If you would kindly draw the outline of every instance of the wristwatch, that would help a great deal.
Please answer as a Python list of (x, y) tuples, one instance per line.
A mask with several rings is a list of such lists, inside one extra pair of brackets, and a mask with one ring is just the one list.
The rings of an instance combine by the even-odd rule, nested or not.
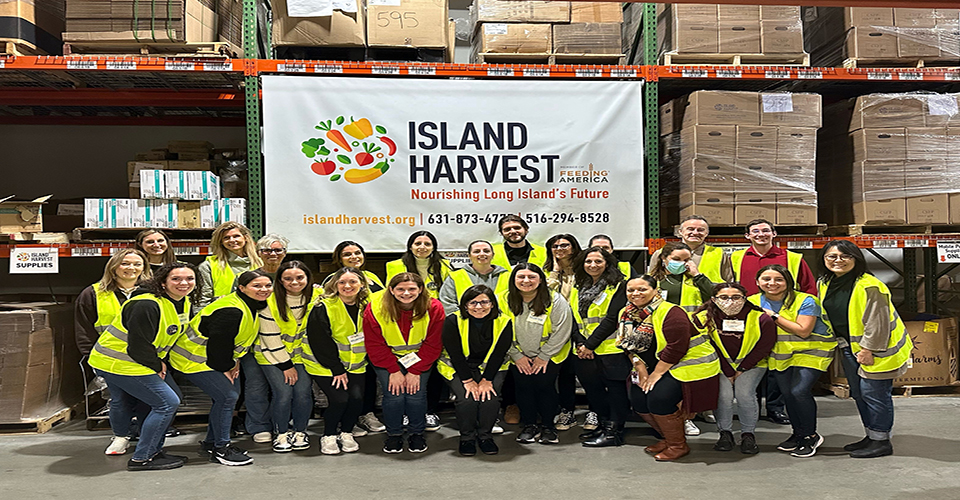
[(771, 318), (776, 322), (779, 318), (779, 314), (775, 313), (771, 315)]

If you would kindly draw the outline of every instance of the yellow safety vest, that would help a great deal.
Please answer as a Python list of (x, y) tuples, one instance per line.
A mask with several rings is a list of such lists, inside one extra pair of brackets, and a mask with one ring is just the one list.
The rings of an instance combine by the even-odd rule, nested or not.
[(94, 327), (98, 334), (106, 330), (107, 327), (111, 325), (116, 317), (120, 315), (121, 305), (114, 292), (103, 290), (99, 282), (91, 285), (95, 293), (96, 298), (97, 318), (94, 324)]
[[(678, 363), (669, 369), (672, 376), (682, 382), (692, 382), (707, 379), (721, 373), (718, 354), (709, 341), (707, 335), (703, 332), (700, 331), (690, 339), (687, 351)], [(656, 357), (660, 360), (660, 353), (667, 347), (667, 340), (663, 333), (663, 324), (667, 315), (671, 309), (679, 306), (663, 301), (652, 313), (651, 318), (657, 344)], [(617, 314), (622, 317), (625, 307)]]
[[(206, 258), (206, 262), (210, 265), (212, 284), (214, 295), (217, 299), (232, 293), (236, 275), (227, 261), (221, 266), (218, 257), (211, 255)], [(252, 265), (249, 270), (253, 270)]]
[[(778, 334), (777, 341), (768, 359), (768, 369), (775, 371), (784, 371), (793, 366), (810, 368), (822, 371), (826, 371), (834, 357), (833, 352), (837, 345), (836, 338), (829, 329), (825, 335), (812, 332), (806, 339), (778, 327)], [(787, 320), (796, 322), (801, 307), (806, 298), (812, 298), (819, 308), (820, 303), (816, 296), (800, 292), (795, 292), (794, 300), (790, 307), (784, 305), (777, 314)], [(747, 299), (760, 307), (762, 294), (756, 294)]]
[(234, 346), (233, 358), (238, 359), (248, 353), (251, 347), (257, 340), (259, 332), (259, 318), (256, 313), (252, 313), (236, 292), (219, 299), (203, 308), (200, 313), (195, 316), (186, 327), (183, 335), (178, 338), (170, 353), (171, 365), (180, 372), (187, 374), (213, 370), (207, 364), (207, 338), (200, 333), (199, 326), (203, 318), (209, 316), (218, 310), (228, 308), (237, 308), (243, 313), (239, 330), (234, 339)]
[[(623, 281), (615, 285), (607, 287), (598, 298), (599, 302), (595, 300), (589, 305), (586, 319), (581, 316), (579, 305), (579, 292), (577, 287), (573, 288), (569, 299), (575, 320), (579, 327), (581, 335), (588, 339), (606, 315), (613, 296)], [(600, 344), (594, 352), (598, 355), (615, 354), (624, 352), (616, 346), (617, 331), (614, 331)]]
[(723, 249), (707, 245), (704, 245), (704, 249), (697, 269), (714, 283), (721, 283), (725, 281), (722, 277), (721, 269), (723, 260)]
[[(275, 294), (271, 294), (267, 301), (268, 307), (273, 318), (280, 330), (281, 339), (293, 363), (302, 364), (301, 356), (303, 339), (305, 335), (307, 319), (323, 290), (314, 287), (311, 298), (306, 305), (303, 317), (299, 324), (291, 313), (286, 321), (282, 320)], [(251, 348), (259, 365), (272, 365), (262, 354), (262, 347), (258, 338)]]
[(381, 291), (372, 295), (370, 301), (372, 312), (379, 325), (385, 341), (398, 359), (410, 353), (418, 351), (426, 337), (430, 318), (428, 313), (418, 319), (414, 319), (406, 341), (404, 339), (397, 322), (392, 320), (383, 309), (382, 304), (385, 292)]
[[(800, 267), (802, 260), (802, 254), (791, 251), (787, 251), (787, 267), (795, 282), (798, 278)], [(731, 254), (731, 260), (735, 275), (735, 279), (739, 282), (741, 281), (741, 267), (743, 259), (747, 250), (746, 249), (736, 251)], [(750, 277), (750, 279), (755, 279), (755, 277)]]
[[(427, 292), (433, 298), (438, 298), (440, 288), (444, 280), (453, 272), (448, 260), (444, 259), (440, 262), (441, 283), (434, 283), (431, 272), (424, 276), (420, 276), (423, 278)], [(386, 281), (389, 282), (395, 275), (409, 271), (401, 259), (397, 259), (386, 264), (386, 270), (387, 274)], [(410, 272), (416, 273), (416, 270)]]
[(374, 273), (370, 271), (364, 270), (363, 273), (366, 279), (370, 282), (375, 283), (381, 287), (385, 289), (386, 287), (382, 281)]
[[(693, 282), (692, 278), (684, 274), (681, 283), (681, 294), (679, 306), (689, 313), (691, 313), (703, 304), (702, 298), (700, 290)], [(665, 301), (666, 299), (666, 295), (665, 292), (662, 296)]]
[[(872, 275), (865, 272), (856, 282), (850, 300), (848, 308), (848, 324), (851, 348), (853, 355), (862, 350), (859, 343), (863, 336), (866, 320), (864, 316), (866, 311), (867, 289), (873, 287), (878, 288), (887, 300), (890, 313), (889, 318), (891, 332), (886, 351), (873, 351), (874, 365), (860, 365), (865, 372), (876, 373), (890, 372), (897, 370), (910, 360), (913, 344), (898, 313), (892, 303), (888, 287), (881, 281)], [(819, 295), (825, 300), (829, 282), (822, 280), (819, 284)], [(833, 332), (825, 307), (822, 308), (822, 319)]]
[(629, 280), (631, 276), (631, 267), (629, 262), (623, 261), (618, 261), (618, 268), (623, 274), (625, 279)]
[[(753, 349), (761, 338), (760, 319), (764, 313), (756, 310), (751, 310), (746, 319), (740, 350), (736, 358), (730, 356), (723, 344), (719, 333), (719, 329), (707, 327), (708, 321), (708, 311), (704, 310), (697, 314), (696, 316), (703, 328), (697, 328), (702, 332), (708, 334), (710, 338), (714, 341), (719, 352), (736, 371), (745, 358)], [(767, 368), (767, 358), (764, 358), (756, 364), (756, 367)]]
[[(128, 331), (122, 322), (122, 314), (117, 314), (114, 323), (104, 329), (90, 354), (89, 366), (108, 373), (129, 376), (141, 376), (158, 373), (132, 359), (127, 352), (128, 344)], [(185, 299), (183, 314), (178, 314), (175, 306), (170, 300), (147, 293), (136, 296), (125, 302), (124, 306), (139, 301), (152, 301), (158, 304), (161, 314), (156, 337), (153, 344), (160, 359), (165, 358), (174, 344), (181, 335), (189, 321), (188, 316), (190, 309), (189, 299)]]
[[(463, 269), (459, 269), (450, 273), (450, 276), (453, 280), (455, 287), (455, 291), (458, 303), (463, 294), (469, 288), (474, 285), (470, 273)], [(498, 280), (495, 288), (494, 293), (498, 295), (509, 290), (509, 282), (510, 272), (503, 272), (498, 276)]]
[[(493, 330), (494, 337), (491, 346), (487, 352), (483, 362), (479, 367), (481, 373), (485, 370), (492, 354), (504, 330), (510, 323), (512, 318), (501, 313), (497, 318), (494, 319)], [(461, 342), (461, 346), (464, 357), (469, 357), (470, 352), (469, 343), (469, 320), (460, 316), (459, 311), (453, 313), (457, 318)], [(442, 376), (448, 380), (452, 380), (456, 372), (453, 363), (448, 354), (446, 348), (444, 348), (437, 364), (437, 370)], [(498, 371), (504, 371), (508, 369), (510, 361), (508, 356), (504, 356), (504, 360), (501, 365)]]
[[(365, 344), (363, 337), (363, 311), (359, 312), (356, 323), (351, 318), (344, 304), (338, 296), (321, 299), (331, 328), (331, 336), (338, 349), (338, 354), (342, 364), (347, 372), (357, 374), (364, 372), (367, 365)], [(301, 345), (302, 351), (301, 357), (305, 370), (312, 375), (329, 377), (333, 375), (332, 371), (317, 360), (307, 338)]]
[[(550, 291), (549, 304), (544, 314), (545, 320), (542, 326), (542, 336), (540, 346), (545, 344), (553, 333), (553, 329), (551, 317), (552, 308), (555, 292)], [(572, 341), (568, 341), (561, 349), (558, 353), (551, 357), (551, 361), (558, 365), (565, 361), (572, 351)], [(507, 297), (509, 292), (504, 292), (497, 296), (501, 310), (501, 315), (506, 316), (515, 321), (516, 317), (509, 308)], [(514, 346), (522, 352), (522, 350), (514, 337)]]
[[(494, 255), (491, 264), (500, 266), (512, 272), (512, 267), (506, 254), (503, 243), (496, 243), (492, 245), (494, 251)], [(531, 242), (532, 248), (528, 256), (527, 262), (534, 264), (542, 268), (545, 262), (547, 255), (546, 248)]]

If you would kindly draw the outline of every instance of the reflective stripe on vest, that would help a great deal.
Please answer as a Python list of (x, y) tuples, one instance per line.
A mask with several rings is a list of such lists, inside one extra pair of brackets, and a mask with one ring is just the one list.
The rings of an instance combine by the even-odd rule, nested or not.
[(714, 283), (720, 283), (725, 281), (722, 277), (721, 269), (723, 260), (723, 249), (707, 245), (704, 245), (704, 249), (697, 269)]
[[(678, 380), (682, 382), (690, 382), (707, 379), (721, 373), (718, 354), (704, 332), (697, 331), (696, 335), (692, 336), (689, 342), (687, 351), (678, 363), (670, 368), (670, 373)], [(659, 361), (660, 353), (667, 347), (667, 342), (663, 332), (663, 324), (669, 311), (679, 306), (663, 301), (652, 314), (652, 322), (657, 343), (656, 355)], [(624, 310), (620, 310), (619, 316), (622, 316)]]
[[(874, 365), (859, 365), (865, 372), (880, 373), (895, 371), (907, 363), (910, 358), (913, 344), (899, 315), (893, 305), (888, 287), (881, 281), (872, 275), (865, 272), (857, 281), (852, 292), (848, 308), (848, 324), (852, 354), (855, 354), (861, 350), (859, 343), (863, 336), (866, 322), (867, 288), (877, 288), (885, 298), (890, 312), (889, 319), (890, 336), (886, 351), (873, 351)], [(822, 280), (819, 284), (819, 295), (825, 300), (829, 283)], [(825, 309), (822, 308), (822, 320), (833, 330)]]
[[(579, 300), (579, 291), (577, 287), (573, 287), (570, 297), (569, 302), (573, 311), (575, 320), (579, 326), (581, 335), (585, 338), (589, 338), (600, 323), (606, 314), (613, 296), (624, 281), (612, 286), (608, 286), (602, 294), (603, 298), (599, 303), (595, 300), (589, 305), (586, 318), (583, 318), (580, 313)], [(594, 352), (599, 355), (623, 353), (623, 351), (616, 346), (616, 339), (617, 333), (615, 329), (597, 348)]]
[[(494, 321), (493, 328), (493, 339), (491, 345), (486, 354), (484, 360), (479, 367), (481, 374), (485, 371), (491, 355), (495, 349), (504, 330), (510, 323), (512, 318), (501, 313)], [(461, 317), (459, 311), (453, 313), (457, 318), (462, 350), (464, 358), (469, 358), (470, 353), (469, 342), (469, 323), (468, 319)], [(444, 348), (437, 364), (437, 369), (440, 374), (448, 380), (452, 380), (456, 372), (452, 362), (446, 349)], [(498, 371), (503, 371), (508, 369), (510, 362), (509, 357), (504, 356), (504, 360), (501, 365)]]
[[(331, 328), (331, 337), (337, 346), (339, 358), (346, 371), (352, 373), (364, 373), (367, 364), (365, 344), (363, 340), (350, 344), (349, 337), (357, 333), (363, 333), (363, 312), (359, 311), (356, 323), (355, 323), (340, 298), (335, 296), (327, 298), (321, 300)], [(318, 362), (309, 343), (309, 339), (305, 338), (301, 345), (302, 354), (301, 355), (305, 370), (311, 375), (324, 376), (333, 376), (332, 371)]]
[[(802, 261), (802, 254), (787, 250), (787, 267), (796, 283), (800, 270), (800, 265)], [(739, 250), (731, 254), (731, 259), (736, 281), (741, 282), (741, 267), (743, 259), (747, 250)], [(755, 279), (753, 276), (749, 279)]]
[(249, 309), (236, 292), (230, 294), (217, 300), (203, 308), (191, 321), (170, 352), (171, 365), (176, 369), (184, 373), (195, 373), (212, 370), (207, 364), (207, 338), (200, 333), (199, 327), (203, 319), (220, 309), (231, 308), (239, 309), (242, 313), (242, 317), (239, 329), (234, 338), (233, 359), (238, 359), (245, 355), (257, 340), (259, 329), (259, 317)]
[[(421, 276), (424, 281), (427, 292), (433, 298), (438, 298), (440, 287), (452, 271), (449, 261), (442, 259), (440, 263), (440, 269), (441, 279), (440, 283), (434, 283), (432, 274), (428, 272), (425, 276)], [(386, 281), (389, 283), (392, 278), (398, 274), (409, 271), (401, 259), (397, 259), (386, 264), (386, 273), (387, 271)], [(412, 272), (417, 273), (414, 269)]]
[[(292, 314), (292, 310), (288, 309), (287, 320), (282, 320), (275, 294), (271, 294), (267, 301), (268, 306), (274, 322), (278, 325), (282, 342), (293, 363), (298, 364), (302, 363), (298, 356), (302, 351), (301, 346), (306, 330), (307, 319), (322, 292), (320, 288), (314, 288), (311, 297), (304, 307), (304, 313), (299, 324)], [(262, 354), (261, 340), (259, 337), (251, 348), (259, 365), (272, 365)]]
[(382, 304), (386, 291), (382, 291), (372, 295), (370, 300), (372, 312), (379, 325), (385, 341), (398, 359), (412, 352), (418, 351), (427, 335), (427, 330), (430, 318), (428, 313), (418, 319), (414, 319), (408, 334), (408, 339), (405, 341), (397, 323), (390, 318), (383, 309)]
[[(494, 253), (493, 257), (491, 261), (491, 265), (498, 265), (508, 270), (506, 271), (512, 271), (512, 267), (506, 254), (503, 243), (496, 243), (492, 245)], [(537, 244), (529, 243), (532, 247), (526, 262), (531, 263), (543, 268), (547, 255), (546, 248)]]
[(97, 318), (94, 324), (94, 328), (98, 333), (102, 333), (114, 320), (120, 313), (121, 305), (114, 292), (102, 290), (99, 282), (91, 285), (95, 293), (96, 301)]
[[(836, 340), (829, 328), (827, 334), (823, 335), (812, 332), (806, 339), (778, 327), (778, 334), (777, 341), (768, 358), (768, 369), (776, 371), (784, 371), (790, 367), (795, 366), (815, 369), (821, 371), (826, 371), (834, 357), (834, 350), (837, 345)], [(820, 303), (816, 296), (800, 292), (794, 292), (794, 300), (789, 308), (784, 304), (778, 314), (782, 318), (796, 323), (800, 309), (807, 298), (812, 298), (819, 308)], [(761, 294), (756, 294), (747, 299), (756, 305), (761, 306)]]
[[(553, 328), (551, 316), (555, 292), (551, 291), (549, 298), (549, 305), (544, 313), (545, 317), (540, 344), (541, 348), (548, 340), (553, 333)], [(572, 341), (568, 341), (561, 349), (558, 353), (551, 357), (551, 361), (558, 365), (565, 361), (572, 351)], [(498, 300), (501, 310), (501, 315), (505, 315), (515, 322), (516, 318), (508, 306), (508, 292), (504, 292), (498, 296)], [(516, 340), (516, 335), (514, 334), (513, 346), (522, 353), (519, 343)], [(514, 326), (514, 333), (516, 330), (516, 326)]]
[[(744, 321), (745, 328), (742, 337), (741, 348), (736, 358), (731, 357), (721, 339), (718, 328), (711, 328), (707, 326), (708, 322), (708, 311), (704, 310), (696, 315), (697, 318), (704, 327), (701, 331), (708, 334), (710, 338), (714, 341), (716, 348), (728, 363), (736, 370), (757, 344), (761, 338), (760, 319), (764, 313), (762, 311), (750, 310), (747, 317)], [(767, 368), (767, 358), (765, 357), (757, 363), (756, 367)]]
[[(454, 271), (449, 275), (453, 280), (455, 287), (455, 291), (458, 303), (463, 294), (467, 289), (476, 284), (472, 279), (473, 275), (463, 269)], [(509, 272), (502, 272), (498, 277), (497, 283), (494, 292), (498, 295), (507, 291), (509, 286)]]
[[(128, 331), (122, 323), (122, 313), (117, 315), (113, 324), (106, 327), (98, 339), (91, 353), (88, 361), (91, 367), (109, 373), (130, 376), (139, 376), (156, 374), (157, 372), (135, 361), (128, 353)], [(142, 301), (154, 301), (160, 309), (160, 319), (156, 335), (152, 343), (160, 360), (164, 359), (187, 325), (187, 313), (177, 314), (176, 307), (169, 299), (157, 297), (152, 294), (142, 294), (129, 299), (124, 305)], [(184, 300), (184, 310), (189, 311), (190, 306), (189, 299)]]

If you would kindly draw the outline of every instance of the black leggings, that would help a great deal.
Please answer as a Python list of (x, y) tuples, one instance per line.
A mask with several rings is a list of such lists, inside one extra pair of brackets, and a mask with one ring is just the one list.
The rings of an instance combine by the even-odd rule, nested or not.
[[(491, 438), (491, 431), (498, 417), (500, 408), (500, 399), (498, 395), (484, 402), (480, 402), (471, 397), (467, 397), (462, 379), (455, 377), (448, 382), (450, 390), (455, 395), (455, 410), (461, 441), (471, 441), (475, 439), (483, 440)], [(492, 383), (495, 392), (499, 395), (503, 384), (507, 371), (502, 371), (497, 373)]]
[(679, 404), (682, 400), (682, 384), (668, 372), (660, 378), (649, 393), (644, 393), (642, 389), (634, 384), (630, 383), (630, 398), (634, 411), (642, 414), (671, 415), (677, 412)]
[(319, 376), (311, 376), (327, 397), (329, 406), (324, 413), (324, 436), (333, 436), (341, 432), (350, 433), (356, 424), (363, 406), (364, 388), (364, 374), (347, 373), (348, 380), (347, 389), (333, 387), (333, 377)]
[(602, 420), (608, 420), (618, 424), (625, 424), (629, 411), (629, 399), (627, 394), (626, 379), (609, 379), (604, 374), (603, 361), (598, 356), (593, 359), (578, 359), (574, 360), (577, 376), (585, 390), (592, 411), (596, 411)]
[(362, 414), (370, 413), (375, 411), (376, 401), (378, 393), (378, 380), (372, 364), (368, 362), (364, 376), (364, 386), (363, 401), (361, 413)]
[(559, 399), (559, 406), (561, 410), (574, 411), (576, 403), (576, 376), (574, 362), (575, 354), (570, 354), (560, 365), (557, 383)]
[(515, 383), (516, 401), (520, 411), (520, 425), (536, 425), (539, 416), (542, 426), (546, 428), (553, 428), (558, 408), (558, 396), (556, 383), (560, 367), (551, 361), (547, 364), (546, 373), (539, 373), (535, 375), (525, 375), (519, 372), (515, 365), (511, 365), (510, 369)]

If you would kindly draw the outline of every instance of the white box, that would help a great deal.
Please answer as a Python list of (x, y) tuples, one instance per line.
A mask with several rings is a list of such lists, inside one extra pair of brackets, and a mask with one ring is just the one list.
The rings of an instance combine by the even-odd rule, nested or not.
[(134, 220), (137, 209), (137, 200), (127, 199), (85, 199), (84, 206), (84, 224), (86, 228), (127, 228), (138, 227)]
[(187, 185), (188, 190), (187, 197), (183, 198), (189, 200), (213, 200), (220, 199), (220, 180), (218, 176), (208, 171), (191, 171), (186, 173), (188, 178)]
[(139, 175), (141, 192), (140, 197), (144, 199), (150, 199), (163, 198), (165, 191), (165, 170), (140, 170)]
[(218, 209), (223, 200), (219, 200), (202, 201), (200, 207), (200, 228), (215, 228), (219, 223), (219, 216)]
[(153, 200), (153, 223), (151, 227), (160, 228), (176, 228), (178, 224), (179, 214), (176, 200)]
[(101, 199), (84, 199), (84, 228), (101, 228), (106, 227), (105, 222), (109, 217), (109, 210), (107, 210), (107, 200)]
[(162, 171), (165, 178), (164, 194), (161, 198), (168, 199), (185, 199), (188, 197), (189, 189), (188, 185), (189, 181), (189, 171), (169, 171)]
[(134, 215), (137, 207), (136, 200), (130, 199), (113, 199), (113, 225), (108, 227), (123, 228), (132, 228), (137, 226), (134, 223)]
[(227, 222), (237, 222), (241, 224), (246, 224), (245, 210), (246, 206), (246, 199), (242, 198), (225, 198), (220, 200), (214, 200), (219, 202), (220, 206), (218, 212), (219, 216), (218, 225)]

